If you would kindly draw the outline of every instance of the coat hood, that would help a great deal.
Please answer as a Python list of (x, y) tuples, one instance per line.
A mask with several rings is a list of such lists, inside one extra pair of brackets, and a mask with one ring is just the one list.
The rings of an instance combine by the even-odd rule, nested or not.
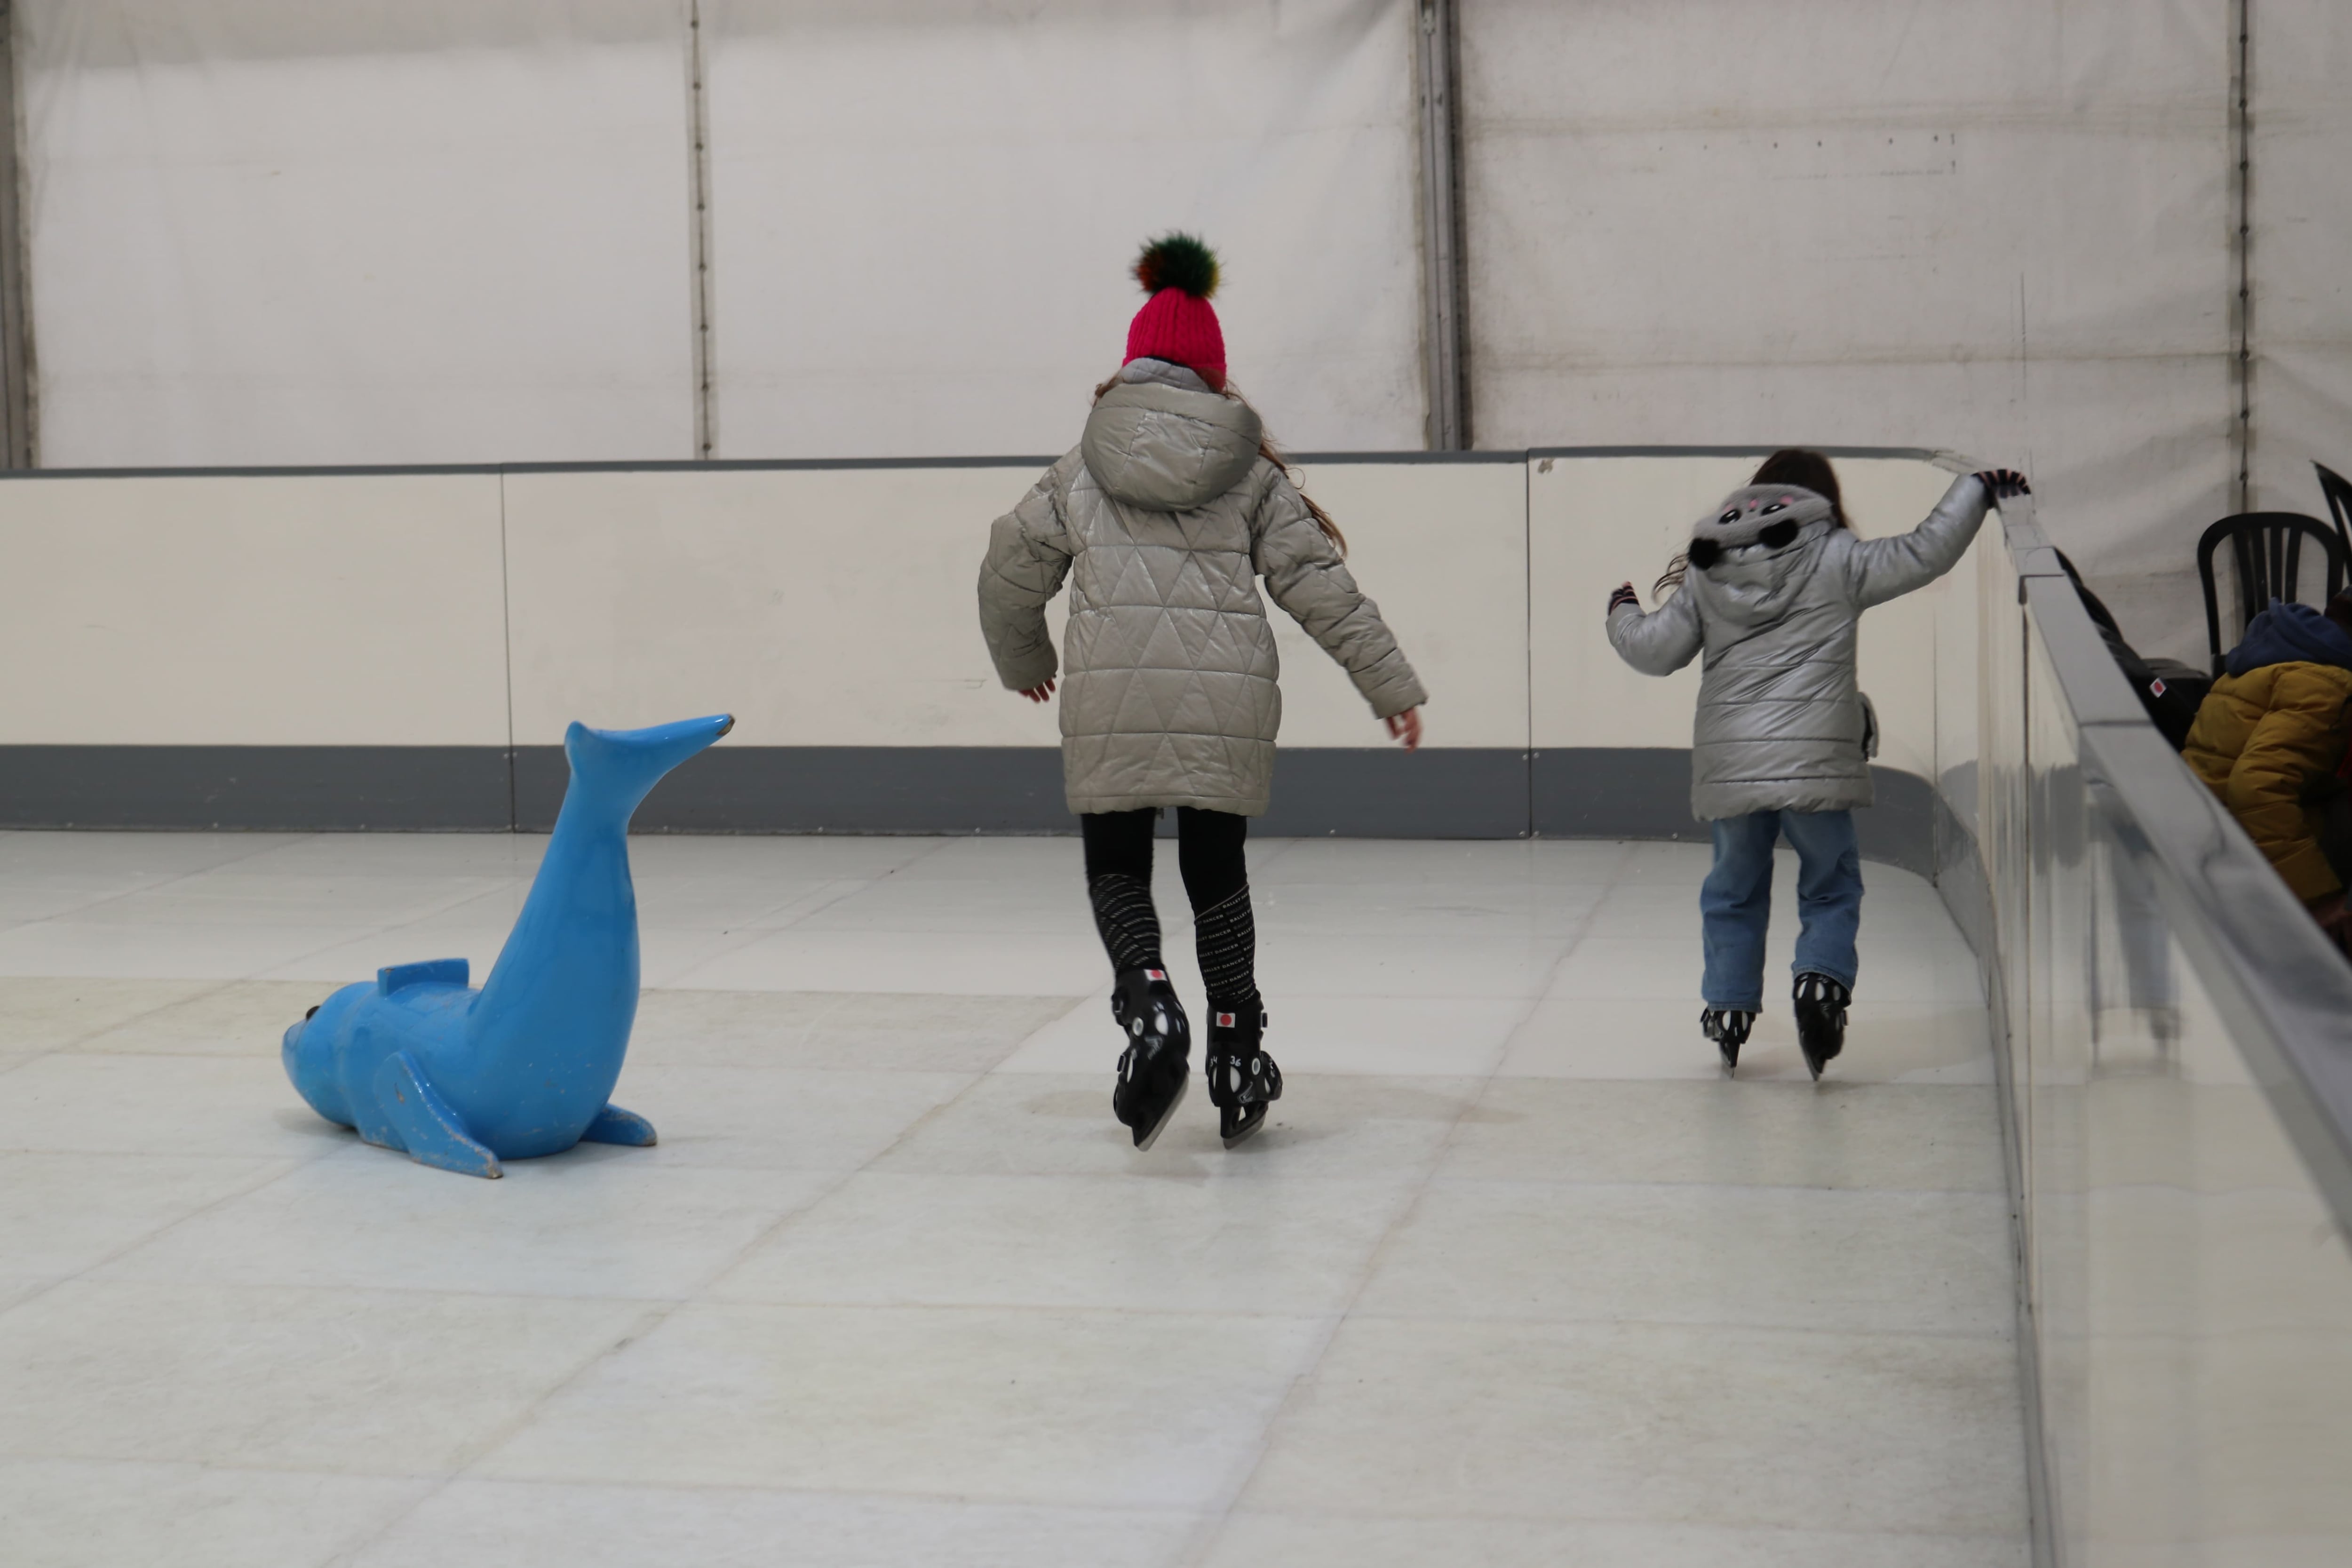
[(1099, 398), (1087, 419), (1080, 447), (1087, 468), (1114, 500), (1149, 510), (1179, 511), (1202, 507), (1238, 485), (1258, 458), (1262, 429), (1258, 416), (1244, 404), (1213, 392), (1192, 371), (1152, 359), (1139, 359), (1124, 367), (1117, 383)]
[(2311, 662), (2352, 670), (2352, 637), (2315, 608), (2297, 602), (2273, 600), (2268, 609), (2256, 616), (2241, 643), (2228, 655), (2227, 674), (2240, 677), (2270, 665), (2290, 662)]
[(1731, 492), (1715, 511), (1694, 526), (1686, 583), (1696, 588), (1707, 613), (1741, 626), (1761, 626), (1779, 620), (1795, 602), (1820, 562), (1822, 543), (1833, 527), (1832, 503), (1812, 490), (1787, 485), (1751, 485)]

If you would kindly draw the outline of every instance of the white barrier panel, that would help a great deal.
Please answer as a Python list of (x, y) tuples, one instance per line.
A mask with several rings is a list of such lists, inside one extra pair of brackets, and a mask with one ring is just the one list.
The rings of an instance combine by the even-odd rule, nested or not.
[(1605, 746), (1688, 747), (1700, 669), (1696, 662), (1666, 679), (1645, 676), (1625, 665), (1607, 642), (1604, 614), (1608, 594), (1620, 582), (1634, 580), (1644, 608), (1656, 607), (1653, 582), (1688, 539), (1691, 526), (1730, 489), (1745, 483), (1756, 466), (1753, 458), (1643, 458), (1543, 457), (1533, 461), (1528, 478), (1531, 665), (1537, 673), (1531, 708), (1531, 743), (1538, 747)]
[[(990, 523), (1022, 497), (1039, 470), (1027, 466), (608, 470), (32, 479), (0, 486), (0, 532), (12, 563), (0, 644), (47, 679), (15, 682), (0, 704), (0, 744), (554, 745), (573, 717), (619, 726), (721, 708), (739, 713), (740, 744), (844, 746), (1054, 746), (1055, 716), (999, 689), (977, 629), (973, 591)], [(1504, 462), (1318, 461), (1298, 476), (1348, 532), (1351, 565), (1430, 687), (1429, 748), (1686, 747), (1698, 670), (1658, 681), (1623, 667), (1605, 642), (1607, 590), (1631, 574), (1644, 592), (1699, 514), (1753, 469), (1753, 457), (1561, 457)], [(1863, 679), (1883, 719), (1882, 764), (1928, 777), (1937, 771), (1939, 728), (1972, 734), (1974, 693), (1937, 692), (1934, 637), (1946, 597), (1976, 591), (1964, 574), (1864, 620)], [(1286, 745), (1376, 747), (1385, 740), (1346, 677), (1286, 616), (1270, 606), (1284, 664)], [(1842, 460), (1849, 506), (1866, 533), (1906, 529), (1923, 516), (1951, 477), (1920, 459)]]
[(15, 479), (0, 488), (0, 659), (13, 674), (0, 688), (0, 745), (505, 746), (508, 735), (498, 476), (490, 474)]
[[(556, 743), (572, 717), (627, 725), (722, 708), (738, 713), (739, 743), (759, 745), (1056, 746), (1056, 714), (1000, 688), (977, 627), (975, 587), (991, 523), (1026, 493), (1036, 469), (996, 468), (514, 473), (506, 479), (509, 584), (512, 606), (515, 741), (523, 745)], [(1349, 535), (1353, 564), (1433, 692), (1431, 747), (1524, 747), (1528, 688), (1523, 470), (1518, 464), (1320, 463), (1300, 475)], [(1287, 616), (1270, 605), (1284, 668), (1286, 743), (1369, 747), (1384, 737), (1345, 675)], [(1066, 593), (1048, 615), (1058, 635)]]
[[(1320, 462), (1301, 470), (1306, 487), (1348, 537), (1350, 572), (1378, 605), (1431, 695), (1423, 745), (1428, 748), (1525, 748), (1530, 672), (1528, 638), (1525, 471), (1520, 463), (1364, 463)], [(1365, 747), (1388, 744), (1384, 733), (1344, 672), (1289, 616), (1269, 604), (1281, 661), (1284, 706), (1282, 742), (1292, 746)]]
[(1055, 745), (1054, 709), (1030, 704), (997, 687), (978, 627), (974, 595), (989, 522), (1016, 502), (1036, 476), (1030, 468), (992, 468), (512, 474), (506, 479), (517, 743), (555, 744), (572, 718), (621, 727), (724, 710), (738, 715), (738, 745)]

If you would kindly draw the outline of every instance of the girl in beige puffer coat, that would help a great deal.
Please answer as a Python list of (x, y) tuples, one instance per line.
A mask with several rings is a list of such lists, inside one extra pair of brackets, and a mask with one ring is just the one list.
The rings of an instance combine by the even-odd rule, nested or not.
[(1212, 1017), (1206, 1068), (1228, 1146), (1255, 1131), (1281, 1089), (1280, 1072), (1261, 1045), (1265, 1018), (1255, 979), (1255, 938), (1244, 852), (1247, 819), (1267, 807), (1281, 708), (1275, 640), (1256, 581), (1348, 671), (1375, 714), (1409, 750), (1418, 745), (1423, 689), (1378, 613), (1345, 568), (1338, 528), (1292, 484), (1252, 408), (1226, 388), (1222, 336), (1211, 304), (1216, 261), (1199, 241), (1174, 235), (1148, 247), (1134, 270), (1150, 298), (1130, 327), (1125, 367), (1099, 390), (1079, 447), (1055, 464), (1013, 510), (995, 522), (978, 587), (982, 626), (1003, 685), (1040, 702), (1054, 697), (1057, 665), (1044, 607), (1067, 579), (1072, 590), (1061, 714), (1066, 797), (1081, 822), (1093, 912), (1116, 974), (1111, 1011), (1127, 1037), (1113, 1103), (1139, 1149), (1150, 1147), (1182, 1097), (1189, 1072), (1189, 1024), (1163, 970), (1150, 879), (1153, 824), (1160, 808), (1178, 809), (1179, 851)]

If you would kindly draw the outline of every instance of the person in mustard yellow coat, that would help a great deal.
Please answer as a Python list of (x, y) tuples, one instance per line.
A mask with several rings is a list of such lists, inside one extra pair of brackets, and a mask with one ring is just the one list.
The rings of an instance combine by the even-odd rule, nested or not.
[(2183, 759), (2221, 801), (2315, 918), (2342, 944), (2352, 926), (2342, 881), (2323, 854), (2319, 835), (2324, 817), (2314, 793), (2336, 773), (2352, 737), (2352, 593), (2336, 595), (2325, 613), (2298, 603), (2275, 601), (2256, 617), (2201, 706), (2185, 744)]

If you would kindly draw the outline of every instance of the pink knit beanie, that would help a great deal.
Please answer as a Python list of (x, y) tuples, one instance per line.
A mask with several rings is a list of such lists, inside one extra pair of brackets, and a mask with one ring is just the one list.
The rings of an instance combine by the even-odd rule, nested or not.
[(1127, 342), (1126, 363), (1147, 356), (1186, 366), (1202, 376), (1213, 389), (1222, 390), (1226, 377), (1225, 350), (1219, 321), (1210, 300), (1218, 282), (1218, 262), (1213, 251), (1197, 237), (1173, 232), (1147, 245), (1133, 268), (1134, 276), (1150, 297), (1131, 321)]

